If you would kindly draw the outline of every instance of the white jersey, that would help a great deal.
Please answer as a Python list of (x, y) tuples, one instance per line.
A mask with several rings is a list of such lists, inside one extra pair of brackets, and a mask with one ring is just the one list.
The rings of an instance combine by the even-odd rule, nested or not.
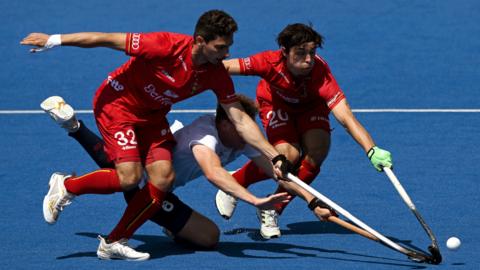
[(196, 119), (190, 124), (176, 131), (172, 127), (172, 131), (177, 143), (173, 151), (173, 164), (176, 175), (174, 184), (174, 188), (181, 186), (203, 175), (202, 171), (195, 159), (191, 149), (195, 145), (203, 145), (214, 151), (218, 156), (221, 161), (222, 167), (233, 161), (243, 154), (249, 158), (257, 157), (261, 155), (257, 150), (250, 145), (246, 144), (244, 148), (240, 150), (235, 150), (222, 144), (219, 137), (216, 127), (214, 115), (205, 115)]

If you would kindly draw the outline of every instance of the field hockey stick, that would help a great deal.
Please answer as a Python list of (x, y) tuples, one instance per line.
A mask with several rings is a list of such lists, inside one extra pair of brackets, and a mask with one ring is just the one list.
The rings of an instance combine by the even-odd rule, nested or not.
[(399, 252), (404, 254), (408, 256), (408, 258), (416, 262), (435, 263), (430, 256), (422, 252), (413, 250), (402, 246), (394, 242), (381, 234), (370, 227), (328, 198), (292, 174), (288, 172), (287, 179), (288, 179), (309, 192), (310, 193), (336, 211), (361, 228), (377, 238), (379, 242), (388, 247)]
[(430, 228), (424, 220), (417, 209), (413, 202), (410, 198), (406, 191), (403, 187), (398, 179), (393, 172), (389, 167), (384, 167), (383, 169), (386, 174), (405, 203), (414, 214), (417, 219), (431, 240), (431, 244), (428, 249), (437, 265), (442, 261), (442, 256), (441, 256), (437, 240), (435, 236)]
[(346, 221), (335, 216), (332, 215), (327, 218), (327, 220), (340, 226), (344, 228), (360, 235), (371, 240), (379, 242), (379, 239), (370, 233)]

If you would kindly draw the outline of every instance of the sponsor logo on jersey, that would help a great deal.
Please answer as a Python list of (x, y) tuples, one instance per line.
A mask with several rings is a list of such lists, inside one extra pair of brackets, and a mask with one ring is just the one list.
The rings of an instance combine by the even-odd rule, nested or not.
[(311, 116), (310, 121), (311, 122), (323, 121), (324, 122), (329, 122), (329, 119), (325, 117), (321, 116)]
[(160, 102), (163, 106), (164, 105), (168, 106), (173, 104), (172, 100), (168, 97), (166, 97), (158, 93), (155, 86), (153, 84), (149, 84), (144, 87), (144, 91), (151, 97), (156, 101)]
[(108, 76), (107, 81), (107, 82), (113, 89), (117, 91), (121, 91), (124, 90), (124, 86), (118, 81), (114, 79), (112, 78), (114, 77)]
[(274, 94), (275, 93), (285, 101), (291, 103), (297, 104), (301, 101), (297, 98), (288, 97), (282, 93), (283, 90), (277, 87), (272, 86), (272, 90), (274, 90)]
[(246, 70), (251, 70), (252, 68), (251, 64), (251, 60), (250, 57), (246, 57), (248, 58), (243, 58), (244, 65)]
[(131, 36), (131, 49), (134, 50), (138, 50), (140, 47), (140, 40), (141, 34), (139, 33), (133, 33)]

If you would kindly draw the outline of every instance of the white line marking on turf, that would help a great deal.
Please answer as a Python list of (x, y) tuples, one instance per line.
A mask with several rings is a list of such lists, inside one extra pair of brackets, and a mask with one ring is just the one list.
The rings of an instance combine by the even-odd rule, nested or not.
[[(43, 114), (46, 113), (42, 110), (0, 110), (0, 114)], [(215, 110), (211, 109), (194, 109), (190, 110), (171, 110), (170, 113), (215, 113)], [(75, 110), (76, 115), (77, 114), (92, 114), (94, 110)]]
[[(353, 109), (352, 111), (356, 113), (480, 113), (480, 109)], [(42, 110), (0, 110), (0, 114), (42, 114), (45, 112)], [(170, 113), (215, 113), (215, 109), (180, 109), (178, 110), (171, 110)], [(78, 114), (91, 114), (94, 112), (91, 110), (76, 110), (75, 112)]]

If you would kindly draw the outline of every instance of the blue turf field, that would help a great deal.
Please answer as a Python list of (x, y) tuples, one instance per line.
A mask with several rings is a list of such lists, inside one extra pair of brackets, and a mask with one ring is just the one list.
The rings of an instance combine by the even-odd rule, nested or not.
[[(412, 263), (404, 256), (333, 225), (318, 222), (301, 201), (294, 201), (281, 218), (282, 238), (269, 241), (260, 240), (253, 208), (241, 202), (232, 220), (225, 221), (218, 217), (213, 204), (215, 189), (203, 178), (177, 191), (178, 195), (201, 213), (214, 220), (222, 230), (221, 243), (217, 251), (195, 251), (176, 246), (155, 226), (149, 223), (139, 230), (132, 243), (152, 253), (153, 259), (144, 263), (106, 262), (96, 260), (97, 234), (108, 233), (124, 209), (122, 195), (80, 197), (64, 213), (56, 226), (48, 226), (43, 220), (40, 208), (50, 174), (55, 171), (88, 172), (96, 167), (87, 155), (44, 114), (11, 114), (6, 110), (37, 110), (39, 102), (51, 95), (61, 95), (77, 109), (90, 109), (94, 91), (107, 73), (127, 58), (120, 53), (105, 49), (89, 50), (62, 48), (33, 56), (17, 43), (29, 32), (59, 33), (85, 31), (150, 31), (163, 30), (191, 33), (196, 20), (201, 13), (212, 8), (224, 9), (236, 18), (240, 28), (231, 51), (232, 57), (242, 57), (262, 50), (275, 48), (274, 37), (288, 22), (311, 22), (326, 38), (325, 49), (318, 52), (327, 60), (353, 109), (480, 109), (480, 100), (478, 83), (480, 60), (480, 2), (473, 0), (439, 1), (306, 1), (193, 1), (70, 1), (12, 1), (0, 0), (0, 26), (4, 42), (0, 43), (1, 66), (0, 125), (5, 129), (0, 134), (0, 178), (4, 191), (0, 199), (1, 269), (207, 269), (446, 269), (478, 269), (480, 262), (478, 255), (480, 237), (479, 198), (480, 187), (478, 169), (479, 157), (480, 112), (462, 113), (356, 113), (379, 145), (393, 152), (396, 173), (441, 244), (444, 262), (438, 266)], [(359, 148), (332, 119), (334, 129), (331, 153), (313, 186), (369, 225), (395, 240), (425, 249), (429, 243), (428, 238), (385, 176), (375, 171)], [(215, 105), (214, 95), (207, 93), (174, 107), (184, 109), (212, 109)], [(235, 78), (237, 91), (253, 97), (257, 78)], [(458, 252), (448, 251), (443, 244), (452, 234), (460, 237), (464, 243)], [(273, 183), (263, 183), (251, 189), (257, 194), (272, 192)], [(178, 119), (188, 123), (199, 114), (170, 114), (170, 119)], [(94, 128), (93, 115), (81, 114), (86, 123)], [(240, 167), (245, 160), (238, 160), (231, 168)]]

